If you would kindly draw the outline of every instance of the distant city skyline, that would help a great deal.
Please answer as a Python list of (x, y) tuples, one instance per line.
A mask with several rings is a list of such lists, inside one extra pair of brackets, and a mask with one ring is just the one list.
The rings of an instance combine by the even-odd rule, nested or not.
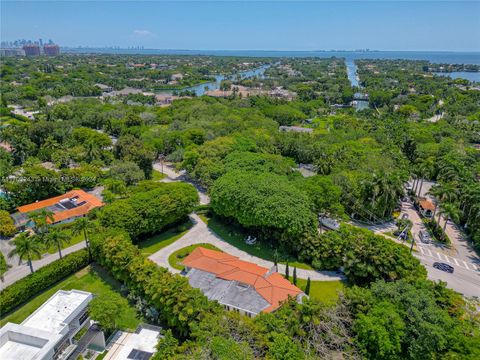
[(480, 51), (480, 1), (421, 1), (349, 1), (289, 2), (221, 1), (217, 2), (119, 1), (23, 1), (1, 0), (1, 41), (51, 39), (60, 46), (77, 47), (107, 47), (181, 50), (256, 50), (279, 51), (351, 50), (364, 49), (387, 51)]

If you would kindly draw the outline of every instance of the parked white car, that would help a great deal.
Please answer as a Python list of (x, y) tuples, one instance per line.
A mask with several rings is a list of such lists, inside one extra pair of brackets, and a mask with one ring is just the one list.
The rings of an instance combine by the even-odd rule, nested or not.
[(327, 228), (333, 230), (338, 230), (340, 227), (340, 223), (336, 220), (332, 218), (324, 216), (319, 216), (319, 220), (321, 224), (322, 225)]

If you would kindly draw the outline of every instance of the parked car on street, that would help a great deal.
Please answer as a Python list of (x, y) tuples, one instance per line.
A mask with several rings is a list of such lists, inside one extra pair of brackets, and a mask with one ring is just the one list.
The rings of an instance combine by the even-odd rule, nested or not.
[(453, 273), (454, 271), (454, 270), (453, 266), (450, 265), (445, 263), (435, 262), (433, 265), (433, 267), (442, 271), (448, 272), (449, 273)]

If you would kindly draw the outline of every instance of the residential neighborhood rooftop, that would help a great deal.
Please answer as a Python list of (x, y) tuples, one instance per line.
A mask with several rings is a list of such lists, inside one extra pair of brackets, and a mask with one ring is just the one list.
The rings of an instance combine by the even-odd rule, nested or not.
[(435, 206), (432, 201), (431, 201), (427, 199), (422, 199), (424, 200), (420, 200), (419, 203), (420, 207), (425, 210), (432, 210), (432, 212), (435, 208)]
[(250, 314), (257, 314), (261, 312), (270, 312), (275, 310), (279, 307), (281, 302), (287, 300), (289, 296), (298, 298), (304, 295), (302, 291), (273, 269), (269, 269), (241, 260), (237, 257), (221, 252), (198, 247), (181, 262), (187, 269), (187, 276), (191, 285), (201, 289), (206, 296), (221, 303)]
[(85, 312), (88, 305), (92, 298), (92, 293), (76, 290), (59, 290), (49, 299), (26, 319), (20, 324), (8, 323), (0, 329), (0, 359), (5, 360), (41, 360), (54, 358), (54, 354), (58, 353), (62, 347), (61, 346), (70, 333), (72, 337), (78, 329), (78, 317)]
[(76, 309), (89, 302), (92, 297), (91, 293), (77, 290), (66, 291), (60, 290), (54, 294), (51, 298), (26, 319), (22, 323), (21, 325), (53, 333), (60, 333)]
[(107, 360), (126, 360), (130, 359), (147, 360), (156, 352), (155, 346), (157, 345), (160, 334), (160, 329), (149, 325), (150, 326), (141, 325), (135, 333), (125, 332), (119, 332), (110, 349), (104, 359)]
[(84, 216), (93, 209), (105, 205), (97, 197), (82, 190), (73, 190), (62, 195), (19, 207), (17, 209), (19, 213), (11, 214), (16, 226), (19, 227), (24, 225), (29, 222), (28, 213), (45, 209), (53, 212), (54, 223), (65, 221), (74, 218)]

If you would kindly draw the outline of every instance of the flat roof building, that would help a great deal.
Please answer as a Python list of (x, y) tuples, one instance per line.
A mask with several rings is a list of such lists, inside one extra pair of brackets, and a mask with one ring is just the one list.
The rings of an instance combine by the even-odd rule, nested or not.
[(115, 339), (113, 341), (104, 360), (129, 360), (131, 359), (146, 360), (150, 359), (156, 351), (156, 346), (160, 337), (160, 328), (149, 325), (140, 325), (134, 333), (124, 332), (118, 332)]
[(71, 339), (89, 322), (87, 307), (92, 298), (92, 293), (76, 290), (65, 291), (59, 290), (39, 308), (20, 324), (8, 323), (0, 329), (0, 360), (48, 360), (56, 358), (65, 358), (76, 348)]
[(46, 209), (53, 212), (53, 224), (64, 223), (71, 221), (79, 217), (84, 216), (93, 209), (104, 205), (100, 199), (82, 190), (73, 190), (65, 194), (55, 197), (19, 207), (16, 209), (19, 211), (11, 215), (17, 228), (29, 227), (30, 221), (28, 214), (30, 213)]
[(237, 257), (221, 252), (198, 247), (181, 262), (185, 267), (184, 274), (188, 279), (191, 286), (199, 289), (211, 300), (216, 300), (228, 310), (236, 311), (248, 316), (254, 316), (261, 312), (272, 312), (279, 308), (282, 302), (293, 296), (298, 302), (306, 295), (297, 287), (292, 284), (273, 268), (269, 269), (241, 260)]

